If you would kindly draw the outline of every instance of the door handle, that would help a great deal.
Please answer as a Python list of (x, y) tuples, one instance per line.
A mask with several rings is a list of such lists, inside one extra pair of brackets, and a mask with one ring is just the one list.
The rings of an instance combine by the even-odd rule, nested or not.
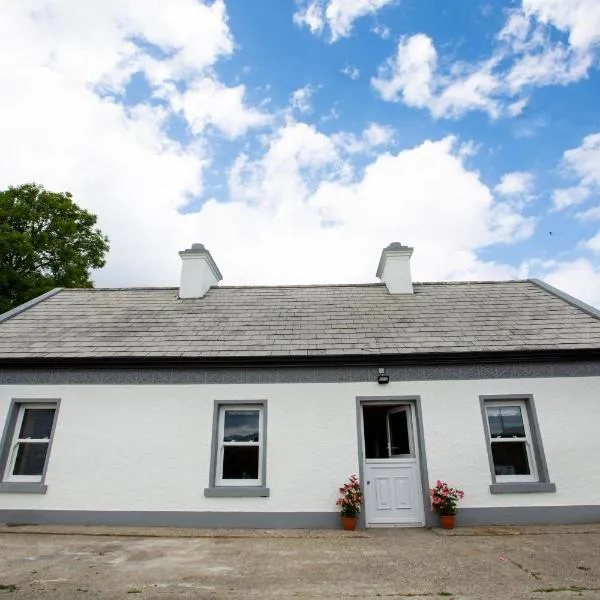
[(367, 483), (365, 484), (370, 485), (370, 481), (369, 480), (365, 482)]

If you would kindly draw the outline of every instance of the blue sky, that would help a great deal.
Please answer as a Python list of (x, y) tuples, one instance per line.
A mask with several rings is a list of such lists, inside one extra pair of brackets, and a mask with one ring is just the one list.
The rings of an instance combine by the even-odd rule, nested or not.
[(133, 0), (90, 7), (74, 0), (3, 2), (0, 72), (6, 92), (0, 98), (0, 126), (5, 142), (0, 150), (0, 186), (36, 181), (51, 190), (70, 190), (78, 203), (95, 212), (112, 245), (106, 267), (94, 275), (101, 286), (177, 285), (178, 251), (198, 241), (210, 248), (228, 284), (357, 282), (372, 281), (382, 247), (395, 240), (414, 246), (413, 273), (416, 280), (541, 278), (600, 307), (600, 0), (524, 0), (484, 2), (457, 0), (172, 0), (168, 3)]

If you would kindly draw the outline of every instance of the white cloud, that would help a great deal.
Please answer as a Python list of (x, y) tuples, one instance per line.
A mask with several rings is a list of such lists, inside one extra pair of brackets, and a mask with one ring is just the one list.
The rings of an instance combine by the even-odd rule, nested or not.
[(380, 94), (384, 100), (395, 101), (401, 99), (410, 106), (423, 107), (428, 105), (432, 97), (432, 82), (437, 60), (437, 54), (432, 41), (429, 37), (423, 34), (418, 34), (413, 36), (401, 38), (398, 44), (396, 57), (388, 60), (384, 66), (379, 69), (378, 77), (372, 79), (372, 85)]
[(458, 149), (458, 156), (462, 159), (466, 159), (476, 155), (479, 152), (481, 145), (476, 143), (472, 140), (468, 140), (468, 141), (461, 143)]
[(584, 186), (576, 186), (568, 188), (558, 189), (554, 191), (552, 196), (554, 207), (560, 210), (574, 205), (579, 204), (588, 199), (591, 194), (590, 189)]
[(370, 123), (364, 131), (364, 139), (373, 147), (390, 144), (394, 138), (394, 129), (388, 126), (383, 126), (376, 123)]
[[(422, 33), (400, 39), (396, 55), (385, 62), (371, 83), (384, 100), (404, 103), (415, 108), (427, 108), (434, 117), (457, 118), (469, 111), (482, 111), (494, 118), (505, 115), (513, 117), (520, 114), (528, 103), (527, 93), (537, 87), (553, 85), (566, 85), (587, 77), (594, 61), (594, 50), (592, 46), (600, 36), (600, 20), (597, 24), (598, 0), (573, 0), (574, 15), (566, 16), (571, 6), (571, 0), (524, 0), (524, 5), (511, 11), (504, 26), (496, 37), (497, 44), (488, 58), (475, 62), (456, 62), (447, 67), (444, 61), (439, 60), (432, 38)], [(569, 45), (556, 40), (552, 34), (554, 28), (571, 31)], [(591, 21), (584, 26), (585, 13), (592, 1), (596, 5), (591, 12)]]
[[(233, 52), (233, 41), (228, 29), (224, 1), (218, 0), (209, 5), (190, 0), (174, 0), (167, 5), (159, 0), (112, 2), (106, 2), (94, 10), (75, 0), (38, 1), (34, 0), (23, 0), (17, 3), (3, 2), (3, 17), (0, 27), (3, 43), (14, 40), (22, 53), (20, 58), (30, 63), (42, 63), (53, 72), (59, 72), (70, 82), (83, 82), (119, 90), (133, 70), (143, 69), (161, 79), (170, 79), (202, 72), (220, 57)], [(158, 48), (164, 56), (162, 60), (155, 59), (138, 43), (139, 39)], [(15, 41), (16, 33), (13, 27), (18, 27), (23, 39)]]
[(574, 174), (579, 177), (582, 185), (595, 186), (600, 186), (600, 133), (594, 133), (585, 137), (581, 146), (568, 150), (564, 154), (564, 162), (566, 167)]
[(470, 65), (455, 65), (454, 69), (456, 73), (460, 73), (441, 90), (437, 97), (432, 97), (428, 103), (433, 115), (437, 117), (457, 117), (471, 110), (480, 110), (487, 113), (493, 118), (497, 118), (501, 112), (500, 104), (494, 97), (500, 87), (500, 83), (493, 71), (496, 61), (492, 60), (474, 67)]
[(412, 36), (401, 38), (399, 42), (396, 55), (379, 68), (377, 77), (371, 80), (372, 85), (380, 94), (384, 100), (397, 102), (401, 101), (410, 106), (418, 108), (428, 108), (435, 117), (457, 117), (469, 110), (484, 110), (495, 118), (500, 112), (497, 100), (493, 97), (500, 84), (497, 78), (492, 72), (495, 61), (473, 66), (466, 63), (455, 63), (452, 76), (442, 77), (437, 71), (437, 52), (431, 39), (426, 34), (417, 34)]
[[(7, 3), (0, 26), (0, 78), (10, 93), (0, 97), (0, 187), (35, 180), (54, 190), (70, 190), (78, 203), (99, 215), (99, 227), (112, 238), (107, 267), (95, 275), (98, 285), (176, 284), (179, 270), (177, 251), (198, 240), (207, 244), (229, 283), (340, 282), (372, 280), (381, 248), (395, 239), (415, 246), (414, 276), (420, 280), (516, 277), (516, 268), (480, 259), (480, 251), (496, 244), (509, 244), (530, 236), (534, 225), (509, 199), (501, 202), (463, 160), (475, 149), (452, 138), (425, 142), (397, 153), (389, 150), (395, 134), (389, 127), (372, 122), (352, 140), (370, 151), (363, 159), (364, 170), (353, 170), (348, 141), (287, 117), (285, 124), (273, 118), (258, 155), (253, 147), (239, 154), (230, 173), (229, 189), (183, 215), (178, 210), (203, 192), (203, 176), (209, 164), (209, 140), (203, 135), (209, 125), (232, 137), (264, 123), (269, 116), (246, 103), (244, 86), (227, 87), (218, 80), (214, 63), (234, 50), (222, 2), (206, 5), (190, 0), (172, 0), (167, 8), (157, 1), (98, 4), (93, 19), (79, 2), (58, 1), (34, 13), (35, 2)], [(120, 94), (133, 72), (145, 72), (158, 103), (128, 107), (120, 103)], [(592, 155), (596, 144), (592, 136), (582, 146), (582, 153), (568, 154), (577, 166), (577, 176), (596, 186)], [(174, 103), (197, 136), (185, 147), (167, 135)], [(430, 85), (417, 68), (417, 81), (406, 81), (396, 93), (417, 100)], [(571, 276), (599, 281), (591, 262), (570, 270)], [(203, 89), (197, 100), (212, 98), (205, 106), (195, 106), (191, 95)], [(567, 267), (556, 266), (552, 272), (559, 276)], [(429, 49), (435, 67), (436, 55), (432, 45)], [(217, 104), (230, 102), (227, 112)]]
[(596, 235), (583, 243), (584, 247), (596, 253), (600, 254), (600, 231)]
[(577, 219), (583, 222), (591, 222), (600, 221), (600, 205), (586, 210), (575, 215)]
[[(534, 137), (538, 131), (547, 126), (548, 122), (546, 118), (537, 117), (533, 118), (526, 118), (518, 120), (512, 124), (512, 134), (516, 139), (530, 138)], [(510, 111), (510, 105), (509, 107), (509, 115), (514, 116)]]
[(290, 103), (291, 108), (303, 113), (308, 113), (312, 112), (311, 99), (315, 91), (311, 85), (307, 85), (297, 89), (291, 94)]
[(580, 146), (563, 152), (562, 167), (565, 174), (577, 180), (577, 184), (571, 187), (555, 190), (553, 194), (554, 206), (558, 209), (564, 209), (574, 205), (580, 204), (589, 199), (594, 194), (600, 193), (600, 133), (595, 133), (586, 136)]
[(331, 42), (336, 42), (339, 38), (349, 36), (353, 25), (354, 21), (366, 15), (375, 13), (385, 6), (393, 3), (397, 0), (295, 0), (299, 7), (293, 18), (295, 23), (302, 26), (307, 26), (313, 34), (321, 34), (325, 27), (329, 28)]
[(323, 4), (315, 0), (309, 1), (307, 0), (303, 2), (297, 2), (300, 6), (296, 13), (293, 14), (293, 22), (300, 26), (306, 26), (314, 34), (320, 34), (323, 30), (325, 23)]
[(600, 42), (600, 3), (596, 0), (523, 0), (523, 10), (530, 15), (534, 15), (541, 23), (550, 23), (555, 27), (569, 34), (569, 42), (573, 47), (585, 49)]
[[(369, 149), (364, 171), (354, 171), (347, 150), (336, 136), (329, 136), (287, 114), (274, 121), (263, 136), (264, 145), (239, 154), (230, 173), (228, 189), (182, 214), (179, 210), (202, 193), (211, 142), (202, 133), (209, 124), (235, 136), (257, 121), (257, 111), (245, 106), (243, 87), (226, 88), (218, 82), (211, 62), (231, 51), (233, 44), (224, 12), (201, 53), (198, 40), (186, 42), (177, 28), (204, 30), (205, 10), (218, 11), (196, 3), (170, 2), (167, 13), (156, 3), (156, 15), (140, 0), (135, 19), (125, 30), (116, 5), (98, 4), (96, 18), (85, 21), (87, 13), (78, 2), (61, 5), (66, 47), (59, 36), (47, 47), (46, 32), (54, 29), (43, 14), (31, 15), (25, 3), (12, 3), (0, 24), (0, 78), (11, 93), (0, 97), (0, 187), (35, 180), (52, 190), (70, 190), (79, 204), (99, 215), (99, 227), (112, 238), (107, 267), (94, 275), (97, 285), (176, 285), (179, 271), (178, 251), (199, 240), (210, 248), (228, 283), (372, 281), (381, 248), (394, 239), (415, 245), (415, 278), (426, 279), (511, 277), (515, 270), (508, 266), (479, 260), (478, 251), (493, 244), (511, 243), (530, 234), (532, 224), (509, 204), (496, 201), (477, 173), (462, 164), (462, 147), (451, 138), (427, 142), (395, 154), (384, 151), (393, 140), (393, 130), (379, 123), (368, 124), (357, 139)], [(173, 116), (170, 102), (126, 108), (117, 95), (101, 96), (97, 90), (101, 82), (126, 85), (128, 74), (140, 69), (152, 72), (152, 90), (161, 98), (181, 100), (181, 110), (198, 133), (193, 142), (185, 147), (168, 136), (168, 125)], [(213, 101), (204, 107), (184, 106), (183, 93), (207, 86), (207, 97), (229, 98), (234, 116), (230, 125)], [(90, 60), (89, 72), (78, 63), (79, 49), (84, 54), (90, 37), (102, 59)], [(162, 17), (169, 25), (158, 40), (144, 20), (160, 23)], [(140, 41), (164, 46), (166, 66)], [(184, 86), (176, 85), (181, 72), (188, 70)], [(189, 7), (203, 7), (201, 13), (187, 13)], [(123, 10), (133, 15), (133, 0)], [(187, 57), (191, 54), (204, 59), (197, 63)], [(104, 24), (96, 38), (95, 24)]]
[(381, 24), (378, 24), (372, 28), (371, 31), (382, 39), (386, 40), (390, 38), (391, 34), (391, 32), (390, 28)]
[(529, 98), (523, 98), (508, 105), (506, 109), (508, 114), (511, 116), (517, 116), (521, 114), (529, 102)]
[[(213, 102), (209, 108), (182, 106), (190, 120), (182, 122), (199, 131), (209, 123), (233, 136), (264, 119), (242, 105), (243, 87), (226, 88), (211, 73), (215, 62), (233, 52), (233, 42), (223, 1), (206, 4), (192, 0), (132, 0), (98, 3), (93, 10), (76, 0), (4, 2), (0, 26), (0, 79), (10, 92), (0, 97), (0, 189), (34, 180), (51, 190), (72, 192), (77, 203), (99, 215), (98, 225), (112, 240), (107, 267), (95, 275), (97, 283), (116, 285), (177, 282), (178, 250), (197, 239), (198, 214), (181, 214), (178, 210), (203, 191), (203, 174), (209, 163), (206, 140), (200, 136), (185, 148), (166, 133), (174, 116), (169, 103), (164, 99), (177, 83), (184, 81), (192, 95), (208, 80), (209, 94), (196, 99), (205, 100), (216, 94), (220, 102), (229, 103), (228, 120)], [(156, 101), (128, 108), (120, 100), (132, 73), (143, 73), (147, 77)]]
[(495, 188), (496, 192), (504, 196), (511, 196), (527, 194), (532, 191), (534, 180), (533, 174), (526, 172), (513, 172), (503, 175), (499, 183)]
[(414, 271), (416, 279), (515, 277), (516, 270), (506, 265), (481, 261), (477, 256), (479, 249), (497, 243), (511, 243), (531, 234), (532, 223), (507, 204), (496, 201), (477, 175), (463, 165), (453, 138), (423, 144), (396, 154), (380, 154), (370, 161), (363, 174), (351, 178), (336, 150), (335, 140), (302, 123), (288, 123), (273, 135), (264, 154), (251, 161), (245, 156), (235, 168), (227, 201), (215, 199), (202, 207), (200, 214), (200, 239), (210, 247), (228, 283), (258, 283), (357, 282), (374, 280), (374, 272), (381, 248), (394, 239), (415, 245)]
[(171, 105), (176, 112), (183, 114), (193, 134), (201, 134), (207, 126), (212, 125), (227, 136), (233, 138), (244, 134), (250, 128), (266, 125), (270, 120), (270, 116), (253, 108), (245, 107), (245, 87), (241, 85), (234, 87), (228, 87), (210, 77), (206, 77), (192, 82), (183, 93), (177, 92), (176, 88), (167, 96)]
[(509, 12), (507, 20), (503, 27), (497, 35), (498, 39), (512, 46), (515, 51), (520, 51), (527, 50), (529, 46), (526, 41), (530, 34), (532, 23), (530, 17), (523, 11), (516, 8)]
[(578, 81), (586, 76), (592, 64), (592, 55), (588, 53), (573, 52), (570, 48), (557, 44), (553, 46), (547, 45), (539, 52), (527, 54), (517, 60), (506, 74), (505, 78), (508, 94), (518, 94), (525, 88), (535, 86), (564, 85)]
[(352, 65), (346, 64), (348, 65), (345, 65), (341, 72), (348, 77), (353, 80), (358, 80), (360, 76), (360, 72), (358, 68)]
[(340, 149), (351, 154), (366, 152), (371, 151), (380, 147), (389, 145), (394, 141), (395, 133), (392, 127), (375, 123), (369, 123), (360, 136), (344, 132), (332, 135), (331, 138)]

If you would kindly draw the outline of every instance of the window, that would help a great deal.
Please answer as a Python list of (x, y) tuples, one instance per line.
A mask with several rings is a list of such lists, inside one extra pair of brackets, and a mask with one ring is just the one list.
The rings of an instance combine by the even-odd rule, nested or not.
[(491, 493), (535, 492), (540, 491), (555, 491), (555, 486), (549, 482), (547, 467), (545, 461), (532, 397), (505, 397), (503, 398), (482, 398), (482, 409), (492, 477)]
[(219, 485), (260, 485), (260, 476), (261, 466), (260, 462), (261, 446), (261, 420), (262, 411), (260, 407), (238, 407), (221, 407), (219, 418), (218, 484)]
[(209, 487), (205, 489), (205, 496), (269, 496), (269, 491), (266, 486), (266, 402), (215, 402), (214, 414), (211, 466)]
[(487, 421), (489, 426), (492, 461), (497, 482), (508, 481), (537, 481), (537, 473), (533, 454), (530, 430), (524, 401), (520, 400), (507, 402), (490, 402), (486, 404)]
[(43, 485), (45, 476), (56, 418), (57, 402), (13, 402), (10, 409), (0, 456), (0, 467), (2, 471), (2, 483), (0, 483), (0, 491), (29, 492), (45, 492), (47, 487)]

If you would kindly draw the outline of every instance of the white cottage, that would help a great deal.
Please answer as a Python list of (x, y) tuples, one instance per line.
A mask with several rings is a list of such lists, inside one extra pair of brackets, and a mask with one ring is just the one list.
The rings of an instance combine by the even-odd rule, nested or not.
[(180, 289), (56, 289), (0, 317), (0, 522), (248, 527), (338, 527), (337, 490), (352, 472), (359, 472), (365, 493), (363, 526), (434, 525), (427, 488), (439, 478), (465, 490), (458, 524), (570, 523), (600, 521), (600, 325), (599, 312), (539, 281), (412, 283), (409, 264), (412, 249), (393, 243), (384, 250), (377, 271), (381, 284), (256, 287), (218, 287), (221, 274), (209, 252), (197, 243), (181, 253), (182, 269)]

